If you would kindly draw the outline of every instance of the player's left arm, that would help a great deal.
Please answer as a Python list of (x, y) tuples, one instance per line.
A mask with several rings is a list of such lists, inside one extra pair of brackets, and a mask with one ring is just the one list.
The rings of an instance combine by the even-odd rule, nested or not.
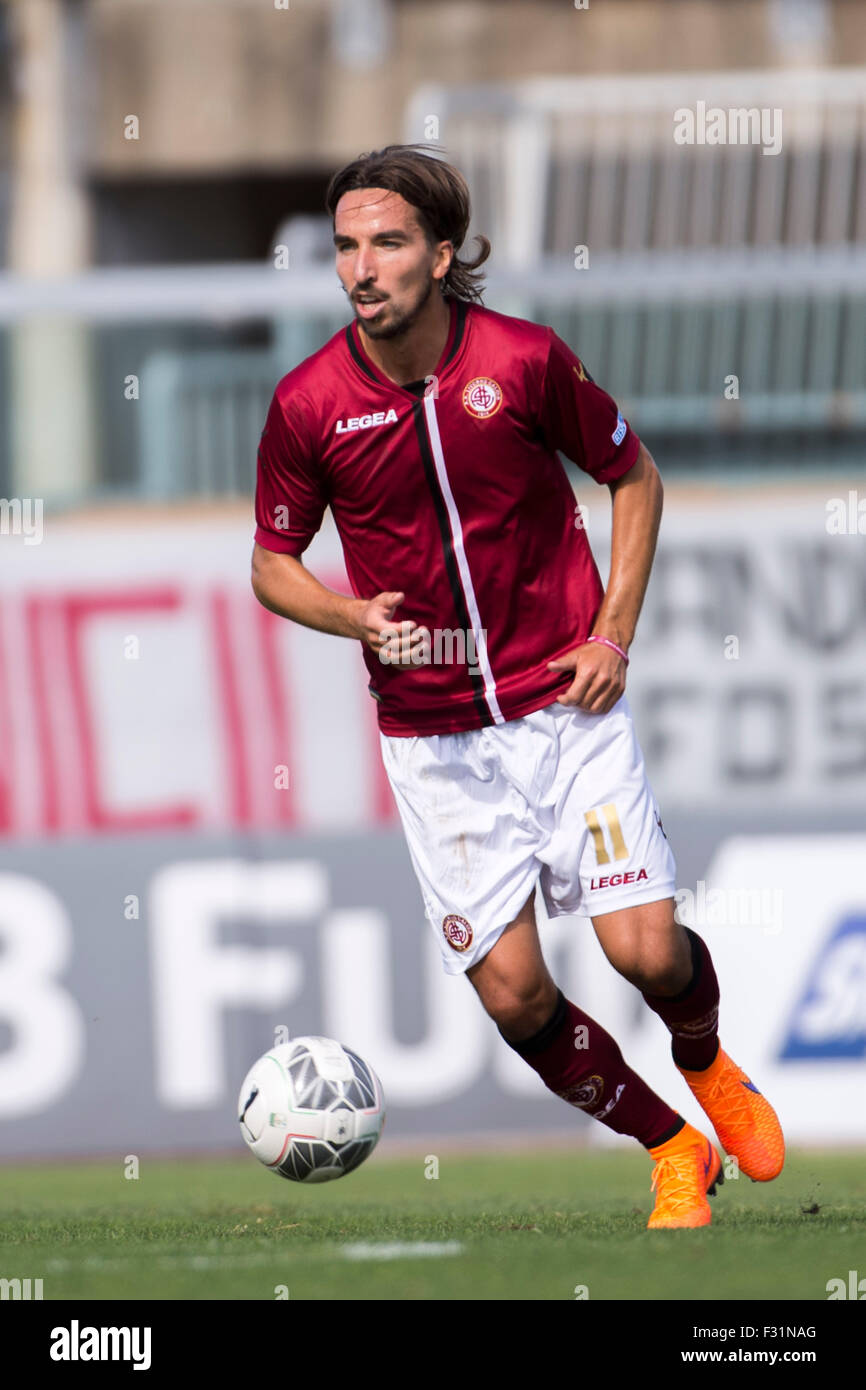
[[(610, 574), (607, 588), (592, 629), (592, 634), (606, 637), (627, 653), (633, 640), (654, 557), (663, 504), (663, 485), (657, 468), (648, 450), (640, 443), (637, 459), (627, 472), (608, 484), (612, 494), (613, 511)], [(574, 678), (570, 687), (558, 699), (558, 703), (579, 707), (593, 714), (606, 714), (625, 691), (627, 665), (615, 651), (601, 643), (584, 643), (548, 665), (553, 670), (574, 670)]]

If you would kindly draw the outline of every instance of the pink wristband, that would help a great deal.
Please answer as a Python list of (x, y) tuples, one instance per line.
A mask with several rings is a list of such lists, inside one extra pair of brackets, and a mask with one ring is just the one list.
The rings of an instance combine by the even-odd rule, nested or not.
[(603, 644), (618, 653), (627, 666), (630, 661), (626, 653), (617, 645), (610, 640), (600, 635), (593, 635), (588, 638), (586, 642), (597, 642)]

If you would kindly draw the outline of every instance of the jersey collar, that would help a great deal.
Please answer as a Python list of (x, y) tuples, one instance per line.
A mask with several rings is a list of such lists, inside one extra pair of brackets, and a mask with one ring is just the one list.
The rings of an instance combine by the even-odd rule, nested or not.
[[(417, 396), (406, 387), (399, 385), (380, 372), (367, 355), (361, 343), (357, 320), (353, 319), (345, 330), (346, 341), (349, 352), (356, 365), (367, 377), (383, 387), (391, 389), (416, 400)], [(464, 339), (467, 320), (467, 301), (450, 297), (451, 317), (449, 331), (444, 349), (433, 375), (439, 377), (456, 356)]]

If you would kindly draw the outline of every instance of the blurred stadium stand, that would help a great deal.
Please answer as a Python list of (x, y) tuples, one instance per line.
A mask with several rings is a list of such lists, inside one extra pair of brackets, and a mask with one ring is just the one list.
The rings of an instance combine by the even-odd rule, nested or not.
[[(475, 229), (493, 240), (487, 304), (550, 324), (578, 350), (663, 460), (666, 471), (735, 470), (739, 474), (776, 461), (787, 470), (855, 466), (862, 453), (866, 412), (866, 68), (785, 73), (755, 72), (576, 79), (418, 89), (407, 112), (404, 138), (418, 139), (428, 113), (437, 112), (448, 154), (466, 173), (473, 192)], [(65, 283), (0, 280), (0, 321), (66, 311), (89, 325), (96, 413), (103, 423), (100, 458), (90, 479), (61, 502), (115, 494), (158, 498), (251, 493), (260, 426), (275, 382), (347, 320), (346, 308), (331, 265), (329, 221), (309, 215), (286, 220), (272, 240), (290, 250), (287, 272), (270, 264), (91, 270)], [(697, 92), (709, 108), (783, 108), (782, 152), (766, 156), (760, 145), (680, 146), (672, 140), (672, 111), (694, 105)], [(134, 418), (115, 377), (118, 361), (141, 381)], [(734, 373), (740, 398), (726, 399), (725, 382)], [(575, 252), (583, 244), (589, 266), (575, 269)]]
[[(736, 441), (737, 451), (725, 461), (753, 467), (769, 436), (782, 434), (786, 468), (794, 463), (788, 432), (797, 430), (804, 457), (821, 466), (814, 450), (840, 430), (850, 430), (850, 462), (858, 457), (866, 407), (866, 69), (648, 75), (628, 78), (536, 79), (499, 87), (424, 88), (413, 99), (407, 129), (422, 130), (426, 112), (440, 112), (451, 150), (474, 189), (474, 230), (488, 232), (499, 255), (514, 269), (560, 271), (555, 289), (526, 303), (527, 316), (544, 318), (579, 350), (645, 432), (662, 438), (666, 462), (687, 466), (694, 436), (703, 431)], [(695, 107), (696, 100), (727, 113), (779, 108), (780, 151), (772, 153), (759, 144), (679, 145), (672, 140), (672, 112)], [(741, 399), (725, 399), (721, 384), (734, 372), (744, 385)], [(580, 245), (588, 250), (591, 273), (571, 270)]]

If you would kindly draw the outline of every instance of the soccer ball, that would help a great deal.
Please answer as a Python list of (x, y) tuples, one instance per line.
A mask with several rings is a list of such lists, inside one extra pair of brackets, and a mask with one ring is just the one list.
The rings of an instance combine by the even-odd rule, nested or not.
[(358, 1055), (330, 1038), (303, 1036), (274, 1047), (254, 1064), (243, 1082), (239, 1098), (239, 1122), (243, 1138), (255, 1156), (267, 1167), (284, 1178), (301, 1182), (324, 1182), (343, 1176), (359, 1166), (375, 1148), (386, 1120), (382, 1087), (373, 1070)]

